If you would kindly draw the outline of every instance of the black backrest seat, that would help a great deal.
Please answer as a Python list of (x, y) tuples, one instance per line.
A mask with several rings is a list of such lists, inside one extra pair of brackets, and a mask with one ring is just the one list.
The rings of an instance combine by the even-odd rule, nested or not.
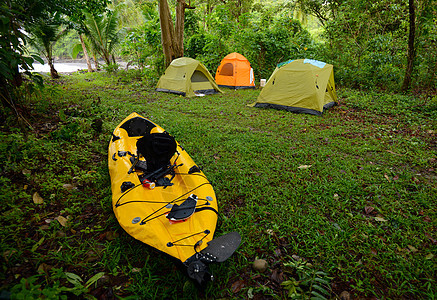
[(175, 139), (166, 132), (161, 133), (148, 133), (139, 139), (136, 144), (138, 153), (142, 155), (146, 159), (147, 165), (147, 172), (150, 173), (155, 171), (163, 167), (166, 167), (170, 165), (170, 160), (175, 153), (177, 145)]

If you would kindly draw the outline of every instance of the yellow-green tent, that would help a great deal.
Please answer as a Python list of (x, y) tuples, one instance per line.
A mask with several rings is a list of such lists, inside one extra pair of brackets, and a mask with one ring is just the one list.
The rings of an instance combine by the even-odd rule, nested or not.
[(333, 69), (333, 65), (315, 60), (305, 59), (300, 59), (296, 60), (292, 60), (279, 64), (272, 74), (259, 95), (256, 102), (250, 105), (256, 107), (261, 107), (281, 109), (299, 113), (306, 113), (316, 115), (321, 115), (324, 110), (336, 105), (337, 95), (336, 95)]
[(186, 57), (174, 59), (159, 80), (156, 89), (156, 91), (173, 93), (189, 97), (192, 97), (198, 95), (202, 95), (218, 93), (222, 93), (209, 72), (200, 62), (194, 59)]

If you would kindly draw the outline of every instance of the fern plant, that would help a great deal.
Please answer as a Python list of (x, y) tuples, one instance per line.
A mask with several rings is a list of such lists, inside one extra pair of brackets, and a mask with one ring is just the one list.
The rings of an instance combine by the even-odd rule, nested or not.
[(290, 279), (283, 282), (281, 284), (288, 292), (288, 297), (292, 299), (328, 299), (330, 292), (330, 279), (327, 273), (313, 269), (310, 264), (302, 260), (293, 260), (288, 263), (284, 263), (285, 271), (291, 275)]

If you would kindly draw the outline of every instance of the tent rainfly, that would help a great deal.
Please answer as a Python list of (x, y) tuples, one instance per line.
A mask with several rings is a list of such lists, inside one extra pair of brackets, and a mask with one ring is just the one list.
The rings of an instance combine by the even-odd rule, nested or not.
[(249, 61), (242, 55), (238, 53), (234, 52), (224, 57), (221, 63), (216, 72), (215, 79), (219, 87), (223, 87), (235, 89), (255, 88), (254, 79), (253, 69), (252, 69)]
[(257, 101), (249, 106), (282, 109), (298, 113), (306, 113), (316, 115), (322, 115), (324, 109), (328, 109), (335, 105), (337, 98), (334, 79), (333, 65), (325, 63), (320, 61), (307, 59), (298, 59), (285, 62), (278, 65), (270, 77), (265, 86), (258, 96)]
[(202, 95), (218, 93), (222, 93), (209, 72), (205, 67), (205, 66), (198, 61), (194, 59), (186, 57), (183, 57), (173, 60), (159, 80), (156, 89), (156, 91), (173, 93), (184, 96), (191, 97), (198, 95)]

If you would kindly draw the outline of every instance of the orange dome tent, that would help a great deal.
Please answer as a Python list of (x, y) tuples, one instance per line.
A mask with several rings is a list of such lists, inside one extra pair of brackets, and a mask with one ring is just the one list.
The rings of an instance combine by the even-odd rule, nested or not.
[(215, 79), (217, 84), (221, 87), (225, 87), (235, 89), (255, 88), (253, 70), (250, 65), (249, 61), (242, 55), (238, 53), (234, 52), (224, 57), (221, 63), (216, 72)]

